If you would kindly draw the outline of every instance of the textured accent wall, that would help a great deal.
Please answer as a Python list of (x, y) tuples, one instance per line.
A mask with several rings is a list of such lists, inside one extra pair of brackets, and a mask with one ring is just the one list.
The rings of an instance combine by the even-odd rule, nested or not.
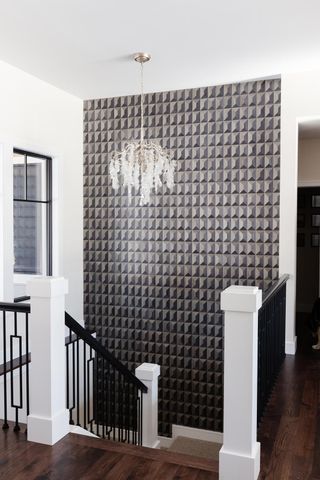
[(169, 148), (177, 161), (176, 186), (171, 194), (165, 189), (155, 196), (151, 205), (140, 207), (138, 197), (134, 197), (130, 205), (125, 191), (113, 192), (108, 173), (108, 158), (115, 148), (119, 149), (124, 141), (139, 137), (140, 97), (136, 96), (84, 101), (84, 242), (85, 320), (87, 325), (96, 329), (97, 335), (114, 354), (132, 369), (143, 362), (154, 362), (161, 365), (159, 416), (159, 434), (168, 435), (172, 423), (194, 427), (222, 431), (223, 316), (219, 308), (220, 292), (231, 284), (257, 284), (265, 288), (278, 276), (279, 226), (280, 126), (280, 80), (277, 79), (146, 95), (146, 112), (147, 137), (160, 141), (163, 147)]

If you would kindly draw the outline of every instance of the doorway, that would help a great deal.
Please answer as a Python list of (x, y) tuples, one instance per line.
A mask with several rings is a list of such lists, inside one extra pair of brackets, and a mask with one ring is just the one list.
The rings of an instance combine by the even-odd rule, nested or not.
[(298, 348), (304, 346), (311, 347), (312, 337), (308, 325), (314, 303), (320, 296), (320, 256), (319, 252), (320, 246), (320, 123), (312, 123), (302, 124), (299, 129), (299, 144), (297, 212), (297, 263), (296, 302), (296, 331), (298, 343)]

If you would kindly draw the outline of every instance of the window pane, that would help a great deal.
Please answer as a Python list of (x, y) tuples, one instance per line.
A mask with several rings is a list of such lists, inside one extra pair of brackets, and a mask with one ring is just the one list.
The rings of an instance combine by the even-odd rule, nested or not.
[(25, 165), (25, 159), (24, 155), (18, 154), (15, 153), (13, 159), (13, 172), (14, 178), (13, 185), (14, 195), (14, 199), (26, 199), (25, 184), (25, 172), (26, 174)]
[(47, 176), (46, 167), (47, 163), (45, 159), (40, 159), (29, 156), (27, 158), (27, 200), (34, 200), (43, 201), (47, 200), (46, 183)]
[(14, 245), (15, 265), (14, 270), (16, 273), (35, 274), (46, 274), (46, 204), (29, 203), (16, 201), (14, 203)]

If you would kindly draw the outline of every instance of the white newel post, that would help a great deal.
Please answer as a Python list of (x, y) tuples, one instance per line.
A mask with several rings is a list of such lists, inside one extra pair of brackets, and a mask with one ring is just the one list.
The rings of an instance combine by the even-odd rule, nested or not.
[(29, 326), (30, 334), (31, 365), (30, 370), (30, 414), (27, 421), (27, 430), (28, 440), (49, 445), (53, 445), (70, 431), (69, 422), (69, 414), (66, 408), (65, 335), (65, 295), (67, 291), (67, 282), (64, 278), (45, 277), (31, 280), (27, 285), (27, 292), (30, 296), (31, 310)]
[(225, 313), (224, 352), (224, 423), (223, 444), (219, 456), (219, 480), (257, 480), (260, 469), (260, 443), (256, 441), (257, 429), (257, 361), (258, 339), (258, 311), (262, 302), (262, 292), (257, 287), (231, 286), (221, 293), (221, 308)]
[(160, 374), (160, 365), (148, 363), (144, 363), (135, 369), (135, 376), (144, 383), (148, 388), (148, 392), (143, 394), (142, 431), (142, 442), (145, 447), (156, 448), (159, 446), (158, 435), (158, 378)]

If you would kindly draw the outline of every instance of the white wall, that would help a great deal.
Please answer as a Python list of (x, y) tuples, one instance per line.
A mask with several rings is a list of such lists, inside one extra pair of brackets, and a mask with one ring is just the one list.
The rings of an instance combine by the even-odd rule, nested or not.
[(320, 186), (320, 138), (299, 138), (298, 159), (298, 182), (299, 186)]
[(69, 294), (66, 299), (67, 310), (77, 319), (82, 321), (83, 313), (83, 213), (82, 186), (83, 182), (82, 153), (83, 138), (82, 113), (82, 104), (81, 100), (52, 86), (5, 63), (0, 62), (0, 207), (0, 279), (0, 298), (10, 301), (13, 295), (13, 279), (12, 170), (12, 150), (14, 146), (52, 156), (57, 188), (54, 194), (54, 204), (58, 226), (55, 226), (54, 237), (57, 241), (54, 249), (58, 254), (53, 275), (65, 276), (69, 281)]
[(281, 136), (281, 168), (280, 191), (280, 274), (288, 272), (291, 276), (287, 286), (287, 304), (286, 349), (287, 353), (294, 353), (296, 341), (295, 332), (295, 305), (296, 283), (296, 241), (297, 207), (298, 167), (298, 124), (304, 120), (320, 118), (320, 71), (282, 75)]

